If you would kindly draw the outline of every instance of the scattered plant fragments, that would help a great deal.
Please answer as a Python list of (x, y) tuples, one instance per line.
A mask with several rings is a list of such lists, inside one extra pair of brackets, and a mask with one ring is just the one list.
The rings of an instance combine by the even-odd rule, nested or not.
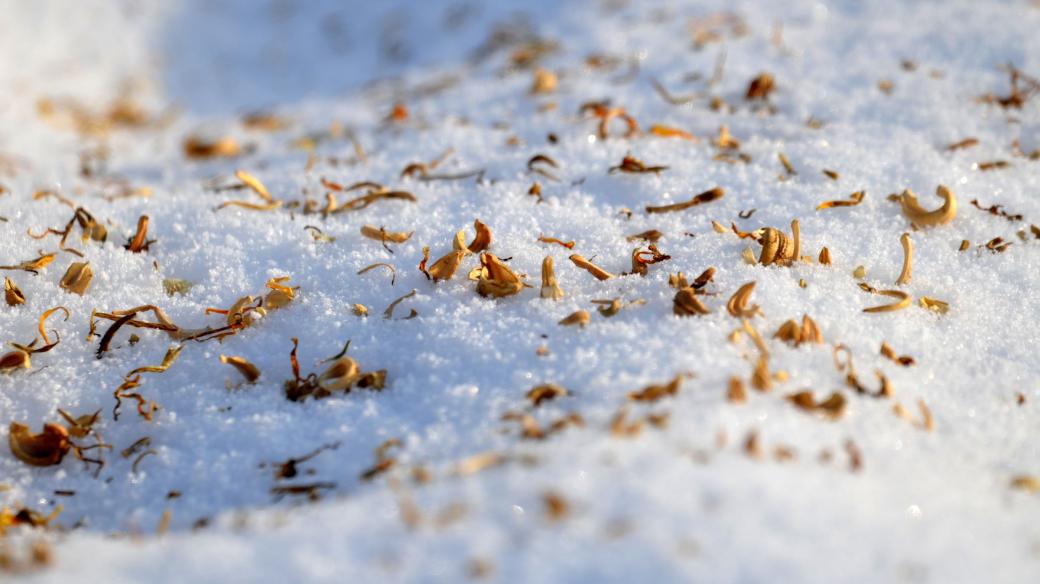
[(849, 196), (849, 199), (845, 200), (834, 200), (823, 202), (816, 207), (817, 211), (830, 208), (841, 207), (849, 207), (861, 204), (865, 196), (865, 191), (856, 191)]
[(154, 413), (160, 408), (156, 402), (147, 400), (137, 391), (129, 392), (139, 387), (142, 373), (154, 373), (159, 374), (165, 372), (177, 359), (184, 345), (179, 346), (168, 349), (161, 364), (157, 366), (145, 366), (134, 369), (125, 375), (123, 383), (112, 393), (116, 403), (113, 409), (113, 419), (118, 420), (123, 398), (132, 399), (137, 403), (138, 414), (147, 421), (151, 421)]
[(680, 316), (697, 316), (710, 314), (711, 312), (697, 297), (697, 292), (695, 288), (691, 287), (685, 287), (678, 290), (673, 299), (673, 314)]
[(911, 366), (915, 364), (915, 358), (906, 355), (902, 356), (898, 356), (894, 349), (883, 340), (880, 347), (880, 354), (885, 357), (903, 366)]
[(972, 199), (970, 203), (977, 209), (987, 212), (992, 215), (1003, 217), (1009, 221), (1013, 222), (1016, 221), (1022, 221), (1025, 217), (1021, 214), (1010, 214), (1002, 208), (1004, 206), (995, 204), (988, 207), (984, 207), (980, 205), (977, 199)]
[(651, 214), (656, 213), (663, 213), (681, 211), (696, 206), (714, 201), (724, 197), (725, 191), (720, 187), (715, 187), (693, 197), (688, 201), (673, 204), (658, 206), (646, 206), (646, 212)]
[(919, 299), (919, 303), (922, 307), (934, 312), (941, 314), (946, 314), (949, 309), (949, 304), (943, 301), (925, 296), (921, 296)]
[(920, 206), (915, 195), (910, 189), (906, 189), (899, 198), (903, 214), (915, 225), (919, 227), (932, 227), (950, 223), (956, 215), (957, 209), (957, 202), (953, 193), (946, 186), (938, 185), (936, 194), (944, 200), (943, 206), (933, 211), (928, 211)]
[(235, 157), (241, 154), (241, 149), (238, 143), (234, 138), (228, 137), (224, 137), (211, 141), (206, 140), (202, 138), (193, 136), (186, 139), (183, 145), (184, 154), (187, 158), (191, 159), (226, 158)]
[(682, 379), (682, 375), (676, 375), (672, 380), (665, 384), (653, 384), (646, 387), (639, 391), (629, 393), (627, 398), (631, 401), (650, 402), (656, 402), (662, 398), (676, 395), (681, 387)]
[(319, 375), (312, 373), (303, 378), (300, 373), (300, 366), (297, 358), (298, 338), (292, 338), (293, 348), (290, 354), (290, 362), (294, 378), (283, 383), (286, 398), (293, 402), (304, 401), (309, 397), (321, 399), (331, 396), (334, 391), (350, 392), (354, 386), (380, 391), (385, 388), (387, 371), (385, 369), (369, 372), (362, 372), (354, 359), (345, 354), (350, 345), (349, 340), (341, 352), (329, 360), (331, 364)]

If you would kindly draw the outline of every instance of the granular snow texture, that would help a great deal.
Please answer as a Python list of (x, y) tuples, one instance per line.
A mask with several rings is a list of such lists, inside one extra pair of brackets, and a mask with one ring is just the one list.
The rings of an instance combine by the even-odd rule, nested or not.
[[(64, 250), (41, 273), (5, 270), (27, 299), (21, 306), (0, 305), (1, 340), (27, 344), (43, 310), (67, 306), (47, 322), (62, 340), (52, 351), (32, 355), (32, 368), (0, 375), (0, 434), (14, 421), (31, 427), (101, 410), (95, 430), (111, 447), (99, 472), (70, 454), (57, 466), (34, 467), (0, 451), (0, 506), (58, 514), (48, 529), (9, 528), (0, 538), (1, 580), (126, 582), (457, 581), (473, 578), (512, 582), (1026, 582), (1040, 580), (1040, 498), (1011, 481), (1040, 474), (1039, 240), (1028, 227), (1040, 218), (1039, 107), (1040, 9), (1035, 2), (685, 2), (681, 1), (359, 2), (56, 0), (0, 3), (0, 264), (11, 266), (58, 249), (59, 236), (29, 237), (67, 223), (74, 210), (46, 190), (86, 209), (108, 228), (108, 242), (82, 242), (76, 226)], [(265, 281), (285, 275), (297, 298), (222, 341), (188, 342), (166, 373), (143, 373), (139, 393), (161, 409), (147, 422), (128, 399), (115, 420), (113, 393), (131, 369), (160, 363), (175, 341), (161, 331), (123, 328), (101, 360), (87, 335), (91, 314), (155, 303), (183, 328), (221, 327), (225, 317), (204, 313), (265, 292)], [(430, 282), (417, 267), (427, 245), (433, 261), (447, 253), (458, 229), (472, 239), (475, 218), (491, 227), (491, 250), (532, 285), (512, 297), (482, 298), (467, 275), (480, 261), (470, 254), (450, 281)], [(344, 185), (371, 180), (415, 195), (329, 216), (286, 205), (270, 212), (219, 206), (229, 200), (263, 201), (248, 191), (210, 188), (236, 184), (236, 169), (254, 174), (278, 200), (327, 202), (322, 178)], [(305, 376), (344, 346), (364, 371), (386, 369), (386, 387), (291, 403), (284, 395), (294, 337)], [(769, 226), (788, 231), (799, 218), (802, 254), (814, 259), (789, 266), (750, 265), (741, 254), (760, 245), (713, 229), (712, 220), (748, 231)], [(752, 280), (771, 373), (784, 373), (766, 393), (749, 387), (758, 351), (725, 306), (730, 294)], [(100, 113), (122, 96), (146, 110), (149, 124), (89, 134), (57, 123), (69, 102)], [(668, 260), (648, 267), (648, 273), (599, 281), (567, 260), (577, 252), (615, 274), (631, 271), (632, 235), (653, 229)], [(927, 209), (938, 208), (937, 185), (949, 186), (960, 204), (952, 224), (915, 230), (888, 195), (912, 189)], [(710, 315), (675, 317), (669, 273), (695, 277), (710, 266), (717, 271), (701, 297)], [(188, 160), (182, 143), (195, 135), (234, 138), (244, 149), (236, 159)], [(630, 113), (643, 131), (626, 139), (619, 119), (604, 140), (586, 103), (603, 100)], [(825, 343), (793, 346), (771, 337), (783, 322), (805, 315), (817, 322)], [(797, 408), (785, 396), (804, 390), (847, 399), (839, 419)], [(882, 398), (852, 389), (831, 356), (838, 343), (849, 348), (860, 382), (875, 393), (884, 374), (894, 395)], [(95, 276), (84, 296), (66, 293), (58, 280), (75, 261), (89, 261)], [(682, 211), (649, 215), (644, 207), (680, 202), (718, 185), (724, 198)], [(862, 312), (892, 299), (862, 291), (858, 284), (907, 292), (913, 304), (895, 312)], [(539, 298), (541, 261), (552, 255), (564, 299)], [(630, 401), (629, 394), (680, 376), (680, 391), (651, 403)], [(132, 254), (122, 247), (142, 214), (149, 215), (150, 250)], [(389, 249), (359, 233), (363, 224), (415, 234)], [(1023, 72), (1019, 109), (979, 100), (1011, 93), (1008, 64)], [(748, 82), (767, 71), (777, 82), (765, 103), (745, 100)], [(559, 384), (569, 393), (533, 408), (525, 393), (543, 382)], [(241, 118), (259, 110), (288, 121), (276, 131), (249, 130)], [(667, 170), (645, 174), (609, 173), (627, 154)], [(401, 169), (443, 158), (433, 175), (481, 174), (460, 179), (424, 180)], [(898, 287), (904, 232), (913, 240), (913, 280)], [(220, 355), (243, 356), (263, 373), (250, 385)], [(392, 467), (366, 480), (379, 446), (391, 438)], [(52, 546), (50, 564), (32, 567), (26, 549), (41, 538)], [(537, 67), (557, 74), (554, 92), (531, 94)], [(741, 144), (722, 161), (715, 140), (723, 124)], [(337, 444), (298, 464), (296, 477), (276, 478), (279, 463)], [(626, 437), (610, 430), (622, 408), (642, 432)], [(537, 440), (529, 435), (575, 413), (582, 421)], [(84, 177), (80, 153), (101, 149), (108, 157)], [(527, 168), (538, 153), (556, 161), (552, 179)], [(904, 367), (878, 354), (883, 341), (916, 362)], [(857, 207), (815, 208), (858, 191), (867, 193)], [(585, 328), (556, 324), (579, 308), (592, 313)], [(733, 376), (748, 386), (746, 404), (726, 399)], [(319, 501), (272, 488), (316, 484)], [(652, 134), (654, 124), (690, 132), (695, 141)], [(167, 296), (165, 278), (190, 280), (190, 292)], [(592, 301), (618, 298), (623, 308), (607, 318)], [(949, 303), (945, 315), (919, 306), (925, 296)], [(1022, 217), (1017, 221), (976, 209), (972, 200)], [(151, 188), (151, 196), (118, 197), (122, 186)], [(150, 455), (120, 454), (144, 436)], [(500, 464), (462, 473), (477, 455)], [(669, 104), (653, 83), (690, 100)], [(539, 240), (540, 235), (576, 242), (573, 250)], [(997, 236), (1010, 245), (1002, 253), (984, 247)], [(382, 310), (414, 289), (388, 320)], [(340, 204), (365, 191), (333, 192)], [(789, 176), (777, 159), (782, 152), (797, 173)], [(977, 146), (946, 148), (971, 136)], [(61, 111), (44, 116), (41, 98)], [(825, 245), (832, 264), (815, 261)]]

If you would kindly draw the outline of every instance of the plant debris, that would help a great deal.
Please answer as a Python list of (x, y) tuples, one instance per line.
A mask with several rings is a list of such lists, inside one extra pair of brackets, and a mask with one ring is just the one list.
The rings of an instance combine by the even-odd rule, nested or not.
[(696, 206), (715, 201), (722, 198), (725, 192), (721, 187), (715, 187), (692, 197), (689, 201), (661, 206), (646, 206), (646, 212), (651, 214), (656, 213), (664, 213), (680, 211)]

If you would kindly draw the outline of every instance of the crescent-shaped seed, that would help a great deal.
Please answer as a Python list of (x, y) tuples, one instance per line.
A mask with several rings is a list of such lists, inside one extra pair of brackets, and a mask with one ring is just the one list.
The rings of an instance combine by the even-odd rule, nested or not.
[(908, 293), (898, 290), (880, 290), (877, 294), (899, 299), (898, 301), (890, 304), (865, 308), (862, 312), (872, 313), (889, 312), (907, 308), (911, 303), (911, 298)]

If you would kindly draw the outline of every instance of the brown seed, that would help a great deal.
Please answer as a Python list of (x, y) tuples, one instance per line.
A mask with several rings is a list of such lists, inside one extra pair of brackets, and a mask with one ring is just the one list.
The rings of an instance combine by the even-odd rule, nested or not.
[(727, 400), (732, 403), (745, 403), (747, 400), (747, 396), (743, 381), (738, 377), (731, 377), (728, 384), (727, 393)]
[(591, 319), (589, 312), (584, 310), (578, 310), (559, 321), (559, 325), (570, 326), (577, 325), (583, 327), (589, 323)]
[(549, 383), (536, 386), (527, 392), (526, 397), (531, 401), (533, 406), (537, 407), (543, 402), (553, 400), (559, 397), (563, 397), (568, 395), (568, 391), (564, 388), (556, 384)]
[(602, 268), (590, 262), (579, 254), (572, 254), (569, 258), (575, 265), (587, 271), (599, 280), (606, 280), (615, 277), (612, 273), (608, 272)]
[(88, 288), (92, 280), (93, 274), (88, 262), (75, 262), (70, 265), (59, 284), (64, 290), (80, 295), (84, 294)]
[(946, 186), (938, 185), (936, 194), (944, 200), (943, 205), (938, 209), (931, 211), (922, 208), (918, 202), (915, 194), (909, 189), (905, 190), (899, 197), (903, 214), (915, 225), (919, 227), (929, 227), (947, 224), (955, 218), (957, 211), (957, 202), (955, 196)]
[(222, 363), (231, 365), (245, 377), (248, 383), (255, 383), (261, 374), (260, 370), (253, 364), (241, 357), (233, 356), (220, 355), (219, 358)]
[(900, 238), (900, 242), (903, 248), (904, 256), (902, 271), (895, 283), (897, 285), (904, 285), (910, 282), (912, 274), (912, 263), (913, 245), (908, 233), (903, 233)]
[(865, 191), (858, 191), (851, 194), (848, 200), (835, 200), (827, 201), (816, 206), (816, 211), (830, 208), (841, 207), (849, 207), (859, 205), (865, 197)]
[(768, 99), (770, 93), (775, 90), (775, 81), (773, 76), (768, 73), (762, 73), (751, 80), (746, 92), (746, 99), (750, 101), (757, 100), (764, 100)]
[(747, 305), (748, 300), (754, 289), (756, 282), (752, 281), (741, 286), (731, 297), (727, 303), (727, 310), (731, 316), (739, 318), (752, 318), (761, 312), (759, 305), (755, 304), (749, 307)]
[(9, 428), (9, 444), (12, 454), (21, 461), (34, 466), (49, 466), (59, 464), (72, 446), (69, 440), (68, 432), (63, 426), (53, 423), (44, 423), (43, 430), (40, 434), (33, 434), (28, 426), (15, 422), (11, 422)]
[(676, 395), (681, 387), (682, 379), (682, 375), (676, 375), (671, 381), (666, 384), (661, 385), (655, 384), (650, 385), (637, 392), (629, 392), (628, 399), (632, 401), (653, 402), (660, 400), (662, 398)]
[(9, 306), (15, 306), (23, 304), (25, 300), (24, 294), (10, 278), (4, 277), (5, 298), (6, 302)]
[(827, 247), (823, 247), (820, 252), (818, 260), (821, 265), (831, 265), (831, 258), (829, 250)]
[(673, 313), (678, 316), (690, 316), (710, 314), (711, 311), (697, 298), (695, 289), (691, 287), (687, 287), (679, 290), (675, 295), (673, 299)]

